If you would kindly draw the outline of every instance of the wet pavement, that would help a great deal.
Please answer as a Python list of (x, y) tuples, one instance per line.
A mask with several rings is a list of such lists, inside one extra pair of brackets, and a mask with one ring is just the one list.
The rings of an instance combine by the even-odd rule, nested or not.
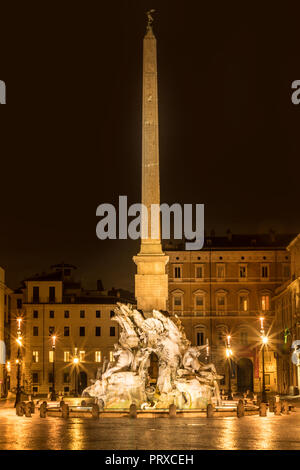
[(264, 418), (257, 416), (248, 416), (239, 419), (235, 417), (214, 418), (210, 419), (204, 418), (191, 419), (183, 418), (161, 418), (153, 419), (143, 418), (134, 420), (127, 418), (104, 418), (97, 420), (90, 418), (70, 418), (66, 420), (59, 418), (49, 417), (42, 419), (37, 412), (30, 418), (16, 416), (15, 409), (2, 404), (0, 408), (0, 450), (20, 449), (31, 450), (134, 450), (138, 449), (157, 450), (231, 450), (239, 449), (246, 450), (300, 450), (300, 408), (289, 415), (275, 416), (271, 414)]

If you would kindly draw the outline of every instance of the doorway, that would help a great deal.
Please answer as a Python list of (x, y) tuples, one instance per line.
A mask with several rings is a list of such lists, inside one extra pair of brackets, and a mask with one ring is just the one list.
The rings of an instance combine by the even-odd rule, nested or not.
[(87, 376), (86, 372), (82, 371), (80, 371), (79, 376), (78, 391), (80, 395), (81, 395), (84, 389), (87, 388)]
[(242, 358), (238, 361), (237, 366), (237, 382), (238, 392), (244, 393), (248, 390), (253, 392), (253, 365), (252, 361), (248, 358)]

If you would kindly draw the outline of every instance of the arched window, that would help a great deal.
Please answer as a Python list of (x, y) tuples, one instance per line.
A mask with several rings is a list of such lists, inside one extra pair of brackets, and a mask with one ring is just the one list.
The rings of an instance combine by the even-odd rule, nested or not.
[(239, 312), (248, 312), (249, 310), (249, 292), (247, 291), (240, 291), (238, 295), (238, 308)]
[(216, 293), (216, 309), (217, 315), (223, 315), (226, 313), (227, 305), (227, 292), (223, 290), (221, 290)]
[(200, 314), (203, 315), (205, 310), (205, 302), (206, 292), (202, 290), (198, 290), (193, 293), (194, 299), (194, 307), (196, 314)]
[(195, 343), (197, 346), (201, 346), (205, 344), (206, 344), (206, 327), (203, 325), (197, 325), (194, 332), (195, 336)]
[(172, 297), (172, 302), (173, 310), (177, 312), (179, 312), (183, 311), (184, 307), (184, 292), (181, 290), (177, 289), (171, 293)]

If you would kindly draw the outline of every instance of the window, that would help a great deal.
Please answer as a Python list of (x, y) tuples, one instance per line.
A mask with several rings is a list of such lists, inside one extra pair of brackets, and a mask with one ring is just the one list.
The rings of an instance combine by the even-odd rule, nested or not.
[(264, 278), (268, 278), (269, 276), (269, 265), (262, 265), (261, 268), (261, 277)]
[(22, 307), (22, 300), (23, 299), (19, 298), (17, 300), (17, 309), (21, 309)]
[(110, 335), (111, 337), (115, 336), (115, 327), (110, 327)]
[(70, 383), (70, 374), (68, 373), (64, 373), (63, 376), (63, 382), (66, 383)]
[(64, 334), (65, 338), (66, 336), (70, 336), (70, 327), (66, 326), (64, 328)]
[(219, 278), (224, 278), (225, 276), (225, 265), (223, 264), (217, 264), (216, 269), (216, 277)]
[(33, 326), (33, 336), (38, 336), (38, 326)]
[(239, 266), (239, 277), (242, 278), (246, 278), (247, 276), (247, 266), (243, 264)]
[(202, 265), (198, 266), (200, 265), (196, 266), (196, 270), (195, 277), (199, 279), (202, 279), (204, 276), (204, 267)]
[(241, 344), (246, 346), (247, 344), (248, 346), (248, 332), (246, 331), (241, 331), (240, 334), (240, 342)]
[(32, 375), (32, 383), (34, 384), (38, 384), (39, 382), (38, 372), (33, 372)]
[(70, 276), (71, 274), (71, 269), (67, 268), (65, 269), (64, 270), (64, 275), (66, 276)]
[(50, 336), (54, 335), (55, 331), (55, 327), (53, 326), (49, 326), (49, 336)]
[(80, 318), (85, 318), (85, 310), (80, 310)]
[(32, 354), (32, 362), (34, 363), (38, 363), (39, 361), (39, 352), (37, 351), (33, 351)]
[(70, 311), (66, 310), (64, 312), (64, 318), (69, 318), (70, 316), (69, 312)]
[(69, 392), (69, 388), (70, 387), (66, 386), (64, 388), (64, 393), (68, 393)]
[(33, 286), (33, 303), (39, 303), (39, 287), (37, 286)]
[(268, 295), (262, 295), (261, 300), (261, 309), (264, 311), (268, 311), (270, 308), (270, 296)]
[(50, 303), (54, 303), (55, 301), (55, 287), (51, 286), (49, 288), (49, 301)]
[(101, 362), (101, 351), (95, 351), (95, 362)]
[(181, 267), (179, 266), (175, 266), (174, 269), (174, 277), (177, 278), (181, 278)]
[(70, 362), (70, 352), (68, 351), (64, 351), (64, 362)]
[(85, 336), (85, 327), (81, 327), (83, 326), (79, 327), (79, 336)]
[(174, 305), (177, 306), (181, 306), (182, 304), (182, 297), (180, 296), (174, 296)]
[(38, 318), (38, 312), (39, 311), (35, 310), (33, 312), (33, 318)]
[(114, 362), (115, 360), (113, 351), (110, 351), (109, 354), (110, 362)]
[(204, 344), (204, 332), (197, 332), (197, 346), (205, 345)]
[(54, 318), (54, 311), (52, 310), (50, 311), (49, 312), (49, 318)]
[(55, 351), (51, 350), (49, 352), (49, 362), (52, 363), (53, 363), (54, 359), (54, 352)]
[(218, 313), (222, 313), (222, 315), (224, 311), (225, 313), (226, 307), (226, 297), (225, 293), (221, 293), (217, 294), (216, 302), (217, 310)]
[(79, 358), (80, 362), (84, 362), (85, 360), (85, 351), (79, 351)]
[(110, 318), (113, 318), (115, 316), (115, 312), (114, 311), (110, 311)]
[(248, 295), (246, 294), (240, 294), (239, 299), (239, 311), (248, 311)]
[(48, 374), (48, 383), (52, 383), (53, 385), (53, 374), (54, 373), (50, 372)]
[(95, 336), (101, 336), (101, 327), (100, 326), (96, 326), (95, 329)]
[(101, 311), (100, 310), (96, 310), (96, 318), (101, 318)]
[(197, 310), (203, 310), (204, 308), (204, 295), (199, 294), (195, 296), (195, 305)]

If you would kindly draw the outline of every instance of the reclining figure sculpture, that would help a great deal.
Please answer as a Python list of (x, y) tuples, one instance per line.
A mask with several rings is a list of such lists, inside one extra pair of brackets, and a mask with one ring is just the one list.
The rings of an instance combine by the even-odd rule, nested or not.
[[(206, 408), (207, 404), (221, 402), (217, 380), (223, 377), (217, 375), (215, 365), (202, 363), (199, 358), (203, 352), (205, 346), (192, 346), (186, 336), (180, 321), (177, 315), (172, 319), (164, 313), (153, 309), (152, 316), (147, 316), (128, 305), (118, 303), (114, 310), (115, 315), (112, 319), (120, 324), (121, 330), (118, 344), (115, 343), (114, 360), (111, 364), (105, 360), (103, 364), (102, 370), (98, 369), (97, 378), (93, 384), (85, 389), (82, 395), (93, 397), (102, 408), (128, 408), (133, 403), (142, 408), (168, 408), (170, 404), (174, 403), (178, 409), (197, 408)], [(152, 387), (149, 376), (150, 358), (152, 353), (156, 354), (158, 361), (158, 374), (156, 387)]]

